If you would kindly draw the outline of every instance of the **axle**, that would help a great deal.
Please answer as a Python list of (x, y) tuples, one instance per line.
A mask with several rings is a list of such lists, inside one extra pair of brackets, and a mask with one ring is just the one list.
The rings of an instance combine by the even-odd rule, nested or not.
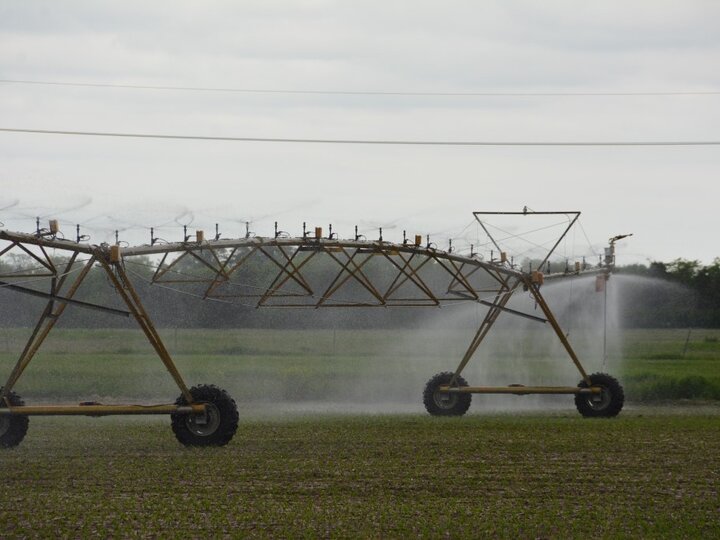
[(111, 405), (91, 404), (89, 405), (66, 405), (28, 406), (14, 406), (0, 408), (0, 417), (4, 415), (44, 416), (77, 415), (97, 416), (114, 415), (159, 414), (204, 414), (206, 410), (205, 404), (195, 404), (183, 406), (173, 405)]
[(438, 392), (457, 393), (498, 394), (511, 394), (518, 395), (541, 394), (600, 394), (603, 390), (598, 387), (583, 388), (581, 387), (554, 387), (532, 386), (524, 386), (520, 385), (514, 386), (487, 387), (456, 386), (452, 387), (445, 385), (438, 387)]

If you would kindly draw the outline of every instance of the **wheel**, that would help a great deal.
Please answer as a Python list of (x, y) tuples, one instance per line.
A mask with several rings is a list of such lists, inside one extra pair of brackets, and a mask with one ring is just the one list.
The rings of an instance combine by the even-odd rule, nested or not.
[[(428, 382), (423, 393), (423, 402), (427, 411), (432, 415), (439, 416), (460, 416), (466, 413), (471, 403), (471, 393), (460, 393), (440, 392), (438, 388), (442, 385), (448, 385), (454, 376), (453, 372), (441, 372), (432, 377)], [(468, 384), (462, 377), (458, 376), (456, 380), (456, 386), (468, 386)]]
[[(11, 448), (17, 446), (24, 438), (27, 432), (29, 423), (29, 418), (24, 415), (6, 415), (0, 415), (0, 448)], [(16, 392), (9, 392), (8, 399), (10, 405), (17, 406), (21, 406), (25, 403)], [(0, 406), (5, 407), (5, 403), (1, 403)], [(0, 392), (3, 390), (0, 387)]]
[[(622, 387), (618, 381), (613, 377), (604, 373), (594, 373), (589, 376), (591, 382), (591, 386), (598, 386), (602, 388), (601, 394), (575, 394), (575, 403), (578, 410), (584, 417), (612, 417), (617, 416), (623, 407), (624, 401), (624, 392)], [(583, 380), (577, 385), (581, 388), (588, 388), (587, 383)]]
[[(230, 442), (237, 430), (239, 417), (235, 402), (226, 391), (221, 389), (214, 385), (199, 385), (189, 389), (195, 403), (203, 403), (207, 406), (205, 414), (182, 414), (176, 413), (171, 415), (171, 425), (174, 433), (179, 442), (186, 446), (223, 446)], [(188, 405), (187, 400), (182, 395), (175, 401), (176, 405)]]

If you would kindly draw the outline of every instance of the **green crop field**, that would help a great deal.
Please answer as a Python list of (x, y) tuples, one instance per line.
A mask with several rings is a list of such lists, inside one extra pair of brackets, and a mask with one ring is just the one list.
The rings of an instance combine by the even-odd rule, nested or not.
[[(427, 330), (183, 330), (163, 330), (162, 335), (189, 384), (213, 382), (227, 388), (238, 401), (272, 402), (305, 400), (365, 402), (379, 401), (417, 403), (424, 384), (435, 372), (454, 370), (469, 340), (469, 331)], [(104, 400), (153, 398), (167, 401), (176, 397), (177, 389), (139, 330), (93, 330), (59, 329), (53, 333), (18, 384), (17, 391), (31, 399), (48, 400), (100, 399)], [(720, 401), (720, 330), (675, 330), (631, 330), (614, 337), (608, 365), (603, 368), (597, 342), (580, 335), (573, 341), (588, 372), (609, 371), (623, 382), (629, 402), (652, 402), (685, 399)], [(521, 339), (511, 332), (498, 332), (490, 336), (468, 367), (465, 378), (472, 384), (576, 384), (580, 376), (550, 333), (526, 332)], [(7, 376), (30, 330), (0, 329), (0, 378)]]
[[(0, 529), (4, 538), (61, 537), (350, 537), (553, 538), (584, 537), (720, 537), (720, 375), (720, 331), (628, 331), (614, 345), (606, 368), (624, 383), (629, 401), (618, 419), (582, 419), (567, 396), (551, 402), (507, 395), (491, 401), (475, 395), (469, 414), (461, 418), (434, 418), (423, 412), (420, 396), (424, 382), (435, 372), (456, 367), (468, 333), (395, 331), (164, 330), (164, 337), (188, 383), (215, 383), (228, 389), (238, 403), (241, 421), (236, 437), (223, 448), (189, 449), (176, 442), (166, 417), (62, 418), (32, 417), (28, 435), (19, 447), (1, 452)], [(138, 331), (58, 329), (16, 386), (28, 402), (170, 402), (179, 392)], [(501, 333), (469, 372), (472, 384), (498, 373), (505, 382), (577, 382), (578, 376), (566, 358), (532, 334), (519, 344)], [(6, 377), (23, 345), (27, 330), (0, 330), (0, 377)], [(603, 368), (592, 347), (576, 339), (591, 372)]]
[(720, 534), (720, 416), (715, 412), (644, 414), (636, 411), (612, 420), (586, 420), (570, 412), (566, 415), (497, 415), (447, 419), (413, 415), (336, 415), (276, 417), (242, 421), (237, 436), (226, 448), (186, 449), (176, 442), (167, 424), (159, 419), (31, 419), (31, 431), (21, 447), (2, 453), (3, 481), (0, 485), (0, 524), (5, 538), (50, 537), (275, 537), (369, 537), (646, 538), (650, 537), (713, 538)]

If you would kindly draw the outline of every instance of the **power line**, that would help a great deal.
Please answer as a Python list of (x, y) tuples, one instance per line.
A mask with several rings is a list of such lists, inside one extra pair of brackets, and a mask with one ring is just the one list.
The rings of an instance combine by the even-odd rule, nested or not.
[(247, 88), (179, 86), (98, 83), (79, 83), (56, 81), (22, 80), (16, 79), (0, 79), (0, 83), (32, 85), (77, 87), (172, 91), (237, 93), (248, 94), (288, 94), (311, 95), (345, 95), (368, 96), (404, 96), (427, 97), (607, 97), (698, 96), (707, 96), (720, 95), (720, 91), (675, 91), (615, 92), (604, 91), (592, 92), (429, 92), (407, 91), (361, 91), (339, 90), (295, 90)]
[(462, 141), (403, 140), (359, 139), (329, 139), (295, 138), (247, 137), (157, 134), (139, 133), (101, 132), (58, 130), (25, 129), (17, 128), (0, 128), (0, 132), (59, 135), (157, 139), (247, 142), (325, 144), (393, 145), (436, 146), (509, 146), (545, 147), (554, 146), (594, 147), (605, 146), (710, 146), (720, 145), (720, 141), (543, 141)]

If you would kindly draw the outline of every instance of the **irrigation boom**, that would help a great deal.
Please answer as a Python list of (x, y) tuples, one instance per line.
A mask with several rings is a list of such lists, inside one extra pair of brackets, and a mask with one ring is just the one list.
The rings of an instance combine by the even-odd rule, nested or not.
[[(321, 228), (294, 238), (276, 231), (275, 237), (249, 237), (234, 239), (206, 239), (202, 230), (181, 242), (161, 243), (152, 238), (150, 244), (122, 247), (119, 243), (95, 245), (61, 238), (57, 222), (51, 221), (49, 228), (30, 233), (0, 230), (0, 259), (20, 253), (38, 267), (32, 271), (3, 273), (0, 265), (0, 287), (48, 300), (28, 341), (0, 391), (0, 446), (9, 447), (19, 444), (27, 431), (29, 415), (56, 415), (170, 414), (176, 438), (188, 446), (214, 446), (228, 444), (237, 430), (238, 414), (235, 402), (225, 391), (211, 384), (188, 387), (163, 342), (133, 282), (143, 277), (131, 271), (133, 261), (140, 260), (153, 271), (145, 277), (153, 284), (188, 288), (202, 299), (274, 308), (434, 307), (453, 302), (475, 302), (489, 308), (456, 369), (436, 374), (427, 384), (422, 397), (427, 411), (434, 415), (462, 415), (468, 410), (473, 393), (517, 394), (572, 394), (579, 412), (585, 416), (616, 416), (625, 401), (621, 385), (610, 375), (587, 373), (540, 290), (545, 279), (595, 272), (605, 281), (614, 263), (614, 241), (604, 263), (592, 268), (580, 262), (557, 273), (543, 274), (540, 270), (579, 217), (579, 212), (524, 212), (475, 212), (475, 217), (499, 253), (486, 260), (471, 250), (469, 256), (438, 248), (420, 236), (398, 243), (356, 237), (344, 240), (331, 233), (324, 237)], [(135, 319), (181, 392), (175, 404), (143, 405), (105, 405), (88, 402), (78, 405), (28, 405), (12, 390), (67, 307), (96, 310)], [(469, 386), (461, 374), (502, 312), (550, 325), (581, 376), (579, 386)], [(518, 268), (486, 226), (485, 217), (499, 215), (565, 215), (569, 222), (535, 270)], [(104, 272), (125, 309), (80, 300), (75, 297), (94, 267)], [(509, 308), (507, 304), (518, 289), (528, 291), (542, 312), (542, 317)], [(45, 290), (25, 284), (26, 280), (44, 278), (49, 287)]]

